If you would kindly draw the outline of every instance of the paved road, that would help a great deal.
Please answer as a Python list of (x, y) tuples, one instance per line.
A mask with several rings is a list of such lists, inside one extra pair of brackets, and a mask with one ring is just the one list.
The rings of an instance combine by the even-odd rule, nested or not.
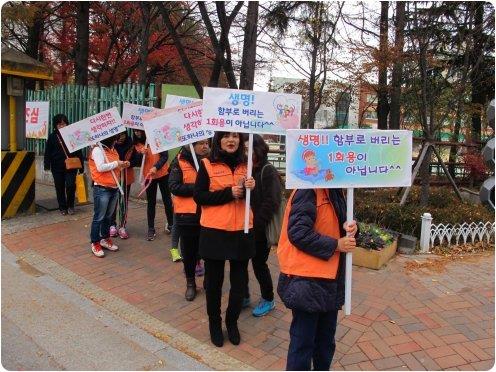
[(48, 276), (22, 261), (16, 261), (16, 257), (2, 247), (2, 366), (9, 370), (202, 370), (206, 370), (206, 366), (176, 350), (142, 330), (122, 320)]

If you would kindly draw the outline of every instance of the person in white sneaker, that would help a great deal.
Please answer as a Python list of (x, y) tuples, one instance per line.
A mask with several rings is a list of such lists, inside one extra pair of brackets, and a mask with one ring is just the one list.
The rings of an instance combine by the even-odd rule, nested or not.
[(115, 210), (118, 196), (118, 187), (112, 172), (118, 180), (119, 178), (121, 169), (128, 168), (130, 164), (129, 161), (120, 161), (118, 153), (113, 147), (116, 140), (115, 136), (101, 140), (102, 148), (94, 146), (89, 157), (89, 164), (90, 174), (93, 181), (94, 211), (90, 234), (91, 242), (91, 249), (94, 255), (98, 257), (105, 257), (102, 248), (117, 252), (118, 248), (112, 241), (110, 237), (110, 221), (113, 211)]

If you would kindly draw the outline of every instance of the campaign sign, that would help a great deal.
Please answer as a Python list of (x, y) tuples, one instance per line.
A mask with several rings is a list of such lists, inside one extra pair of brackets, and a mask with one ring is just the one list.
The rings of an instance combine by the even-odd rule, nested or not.
[(202, 100), (198, 98), (194, 98), (169, 94), (167, 94), (165, 104), (165, 108), (167, 108), (175, 106), (182, 106), (190, 104), (196, 102), (201, 102)]
[(60, 133), (68, 149), (71, 153), (85, 147), (97, 144), (101, 140), (105, 139), (117, 134), (125, 131), (125, 128), (123, 124), (117, 108), (114, 107), (67, 126), (61, 129)]
[(286, 187), (290, 189), (300, 188), (304, 189), (313, 188), (365, 188), (411, 186), (412, 142), (412, 132), (403, 130), (315, 130), (289, 130), (286, 134)]
[(203, 104), (203, 124), (216, 131), (239, 132), (284, 135), (288, 129), (296, 129), (300, 127), (301, 115), (301, 95), (269, 92), (258, 92), (246, 90), (237, 90), (221, 88), (212, 88), (208, 87), (204, 89)]
[(122, 120), (125, 127), (133, 129), (144, 130), (142, 117), (144, 114), (154, 110), (154, 107), (145, 106), (133, 104), (125, 102), (123, 106)]
[(143, 119), (144, 123), (144, 128), (151, 151), (154, 154), (174, 148), (182, 146), (213, 137), (214, 132), (202, 124), (202, 102), (196, 102), (185, 106), (176, 106), (171, 108), (153, 111), (144, 115)]
[(26, 101), (25, 118), (26, 138), (47, 139), (48, 135), (49, 119), (49, 101)]

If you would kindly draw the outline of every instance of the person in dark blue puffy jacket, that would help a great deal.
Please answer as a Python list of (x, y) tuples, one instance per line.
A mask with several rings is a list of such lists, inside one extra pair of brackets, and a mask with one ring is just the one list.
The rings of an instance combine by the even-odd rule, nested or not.
[(341, 189), (309, 189), (307, 190), (295, 190), (288, 201), (283, 221), (280, 239), (277, 252), (281, 271), (277, 291), (286, 307), (292, 310), (293, 317), (290, 329), (290, 341), (286, 370), (310, 370), (313, 365), (313, 370), (329, 370), (335, 348), (335, 335), (338, 311), (344, 303), (345, 253), (352, 252), (356, 245), (355, 236), (357, 232), (356, 221), (346, 222), (346, 202)]

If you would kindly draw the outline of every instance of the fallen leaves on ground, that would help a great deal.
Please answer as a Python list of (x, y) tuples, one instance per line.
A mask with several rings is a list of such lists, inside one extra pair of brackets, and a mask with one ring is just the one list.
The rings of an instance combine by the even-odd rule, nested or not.
[(407, 262), (404, 267), (407, 272), (412, 271), (416, 271), (420, 269), (427, 269), (436, 272), (440, 272), (444, 271), (447, 264), (451, 262), (459, 261), (479, 257), (485, 253), (490, 251), (494, 252), (494, 244), (485, 242), (478, 242), (474, 243), (448, 246), (437, 246), (433, 248), (431, 252), (435, 257), (419, 260), (415, 259)]

